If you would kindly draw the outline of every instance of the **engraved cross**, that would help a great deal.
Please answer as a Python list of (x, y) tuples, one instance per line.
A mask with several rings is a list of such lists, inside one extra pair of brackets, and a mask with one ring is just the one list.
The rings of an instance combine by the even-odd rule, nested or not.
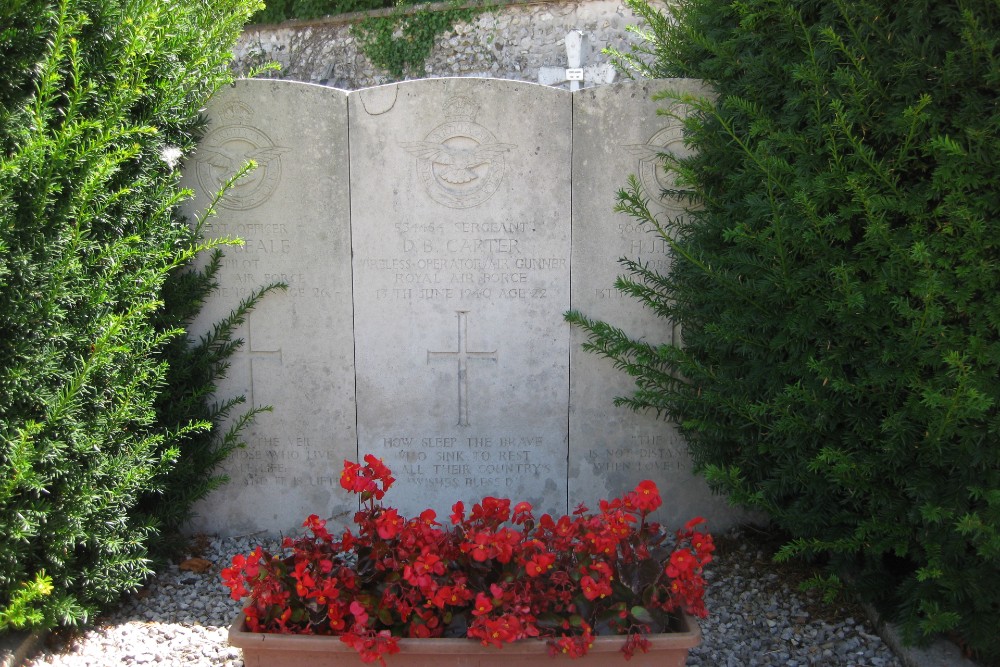
[(458, 367), (458, 426), (469, 426), (468, 409), (468, 386), (467, 361), (471, 359), (479, 359), (494, 362), (498, 361), (496, 350), (490, 351), (471, 351), (467, 349), (467, 311), (456, 311), (458, 323), (458, 349), (454, 351), (427, 351), (427, 362), (437, 359), (457, 359)]
[(254, 349), (251, 332), (250, 322), (248, 319), (247, 324), (247, 331), (246, 350), (245, 355), (248, 359), (250, 380), (249, 399), (250, 407), (256, 407), (254, 396), (254, 360), (272, 358), (276, 355), (280, 363), (283, 363), (281, 347), (275, 350), (264, 350)]
[(565, 43), (567, 55), (567, 68), (552, 67), (540, 67), (538, 74), (538, 82), (544, 85), (559, 85), (568, 82), (572, 92), (578, 90), (584, 82), (596, 84), (613, 82), (616, 74), (613, 66), (608, 63), (591, 65), (584, 67), (583, 63), (588, 45), (588, 38), (582, 31), (572, 30), (565, 36)]

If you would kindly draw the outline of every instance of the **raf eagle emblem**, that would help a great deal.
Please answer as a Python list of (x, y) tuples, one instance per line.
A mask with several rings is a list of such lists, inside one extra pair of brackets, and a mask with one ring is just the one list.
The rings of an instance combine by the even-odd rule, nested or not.
[(502, 143), (482, 144), (474, 148), (463, 148), (427, 141), (405, 142), (400, 144), (406, 151), (418, 158), (428, 160), (443, 168), (435, 172), (441, 180), (453, 185), (459, 185), (471, 182), (479, 178), (473, 169), (489, 163), (502, 154), (516, 147), (514, 144)]
[[(268, 165), (271, 160), (278, 157), (290, 149), (278, 146), (267, 146), (247, 151), (229, 151), (219, 147), (204, 147), (200, 149), (199, 156), (203, 161), (225, 174), (232, 175), (248, 161), (254, 160), (257, 164), (259, 170), (266, 171)], [(246, 183), (236, 183), (237, 187)]]

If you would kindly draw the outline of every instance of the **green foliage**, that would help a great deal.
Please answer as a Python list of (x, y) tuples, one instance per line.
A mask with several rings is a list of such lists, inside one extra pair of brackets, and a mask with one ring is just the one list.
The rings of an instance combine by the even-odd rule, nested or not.
[(417, 9), (402, 3), (397, 4), (390, 15), (369, 17), (352, 26), (352, 34), (358, 39), (360, 47), (373, 64), (386, 71), (396, 78), (403, 78), (407, 73), (423, 75), (423, 65), (430, 53), (438, 36), (451, 30), (456, 23), (469, 21), (485, 10), (485, 7), (461, 8), (459, 0), (451, 0), (451, 8), (433, 11), (423, 6)]
[(812, 577), (802, 582), (799, 586), (799, 590), (804, 592), (813, 591), (819, 592), (823, 601), (827, 604), (833, 604), (843, 592), (843, 583), (836, 574), (829, 574), (825, 577), (819, 574), (817, 574)]
[(342, 14), (353, 12), (360, 12), (391, 7), (395, 4), (393, 0), (273, 0), (251, 18), (252, 23), (259, 24), (278, 23), (291, 19), (298, 19), (302, 20)]
[(10, 629), (22, 629), (43, 624), (44, 616), (38, 603), (43, 600), (53, 592), (52, 580), (43, 571), (38, 573), (33, 581), (25, 582), (12, 595), (9, 605), (4, 609), (0, 609), (0, 632)]
[(277, 23), (290, 19), (307, 19), (339, 14), (393, 8), (388, 15), (367, 17), (352, 26), (351, 32), (358, 41), (360, 48), (376, 67), (386, 71), (394, 78), (401, 79), (408, 73), (418, 75), (423, 74), (423, 65), (430, 53), (438, 36), (451, 31), (456, 23), (469, 21), (487, 9), (487, 5), (463, 8), (461, 0), (450, 0), (448, 9), (430, 9), (428, 0), (281, 0), (268, 3), (267, 7), (253, 17), (254, 23)]
[(6, 67), (0, 78), (0, 455), (0, 613), (11, 624), (77, 623), (140, 584), (151, 571), (147, 543), (158, 531), (156, 514), (138, 510), (143, 499), (167, 491), (169, 474), (187, 438), (210, 432), (209, 420), (177, 417), (170, 425), (158, 422), (156, 399), (173, 376), (164, 358), (165, 346), (181, 337), (180, 317), (163, 310), (163, 285), (202, 249), (177, 208), (183, 196), (173, 155), (189, 152), (194, 145), (198, 112), (207, 97), (228, 78), (229, 48), (256, 3), (246, 0), (214, 0), (210, 5), (196, 0), (15, 0), (4, 4), (0, 48)]
[(992, 228), (1000, 211), (995, 185), (1000, 177), (1000, 8), (995, 1), (785, 0), (680, 0), (670, 21), (640, 0), (629, 2), (647, 21), (645, 44), (619, 58), (648, 76), (704, 78), (718, 94), (711, 100), (671, 99), (696, 109), (683, 123), (697, 156), (667, 161), (691, 206), (687, 215), (657, 221), (635, 181), (620, 195), (619, 208), (655, 229), (672, 247), (673, 268), (664, 276), (626, 259), (618, 287), (682, 327), (684, 348), (631, 341), (612, 326), (572, 313), (571, 320), (588, 330), (592, 350), (608, 356), (637, 379), (636, 392), (618, 401), (633, 408), (657, 410), (680, 424), (697, 465), (716, 487), (749, 507), (765, 511), (794, 537), (785, 553), (826, 556), (834, 568), (847, 568), (861, 592), (899, 615), (911, 639), (952, 630), (983, 656), (1000, 657), (1000, 405), (1000, 241)]
[[(31, 69), (38, 61), (45, 47), (45, 37), (51, 30), (52, 14), (39, 10), (46, 5), (35, 0), (6, 0), (0, 6), (0, 62), (5, 63), (0, 75), (0, 127), (8, 125), (9, 120), (8, 113), (11, 108), (30, 93), (32, 88)], [(8, 146), (3, 146), (0, 150), (6, 150)]]

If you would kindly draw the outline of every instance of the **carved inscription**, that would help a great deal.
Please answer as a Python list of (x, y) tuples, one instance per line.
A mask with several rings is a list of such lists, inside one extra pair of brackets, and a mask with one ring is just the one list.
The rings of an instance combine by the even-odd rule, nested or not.
[(296, 257), (300, 249), (294, 240), (294, 231), (289, 223), (273, 223), (227, 222), (214, 219), (205, 224), (206, 237), (236, 237), (243, 241), (243, 245), (227, 247), (221, 265), (226, 277), (218, 291), (220, 296), (235, 300), (247, 298), (259, 287), (275, 282), (285, 283), (288, 287), (282, 294), (282, 298), (298, 299), (302, 298), (327, 299), (333, 296), (327, 287), (318, 286)]
[[(617, 226), (617, 243), (608, 245), (609, 252), (607, 258), (608, 265), (622, 257), (641, 261), (643, 265), (662, 274), (666, 274), (671, 266), (669, 242), (655, 233), (652, 229), (635, 222), (620, 221)], [(601, 287), (594, 289), (594, 296), (601, 300), (626, 301), (632, 299), (614, 287)]]
[(260, 486), (267, 485), (292, 488), (304, 486), (313, 486), (334, 488), (339, 485), (339, 471), (343, 456), (331, 447), (319, 447), (313, 444), (310, 438), (299, 433), (287, 436), (272, 435), (249, 438), (246, 448), (236, 450), (231, 454), (226, 466), (227, 472), (235, 483), (245, 486)]
[(662, 478), (662, 474), (686, 471), (689, 466), (688, 455), (676, 437), (665, 435), (635, 435), (627, 446), (612, 446), (590, 449), (585, 458), (597, 475), (606, 475), (613, 472), (623, 472), (645, 477)]
[(551, 277), (568, 271), (568, 258), (545, 256), (532, 250), (532, 237), (537, 230), (537, 224), (522, 220), (489, 220), (446, 223), (396, 222), (395, 227), (397, 241), (384, 244), (385, 255), (355, 258), (358, 267), (381, 275), (381, 287), (375, 288), (371, 294), (375, 299), (405, 301), (436, 300), (476, 302), (529, 301), (550, 298)]
[(492, 494), (501, 493), (506, 489), (515, 489), (523, 479), (546, 479), (553, 473), (552, 466), (545, 461), (546, 456), (537, 456), (545, 448), (545, 438), (541, 436), (516, 436), (507, 434), (502, 436), (472, 437), (415, 436), (409, 435), (382, 438), (387, 461), (397, 478), (418, 488), (435, 489), (467, 490), (473, 492), (482, 489)]

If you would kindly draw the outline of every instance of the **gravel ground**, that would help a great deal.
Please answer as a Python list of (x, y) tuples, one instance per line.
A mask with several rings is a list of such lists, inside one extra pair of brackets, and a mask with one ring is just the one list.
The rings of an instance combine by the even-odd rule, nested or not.
[[(751, 529), (740, 529), (718, 537), (716, 559), (706, 571), (710, 586), (705, 599), (711, 616), (701, 621), (703, 643), (691, 651), (687, 665), (710, 667), (746, 667), (769, 665), (803, 667), (807, 665), (838, 666), (903, 667), (900, 661), (875, 633), (860, 607), (848, 601), (825, 605), (815, 593), (800, 593), (797, 584), (810, 575), (803, 566), (779, 566), (769, 561), (774, 545), (766, 536)], [(258, 539), (247, 537), (222, 540), (204, 538), (193, 543), (192, 554), (213, 563), (205, 573), (186, 572), (173, 565), (113, 613), (98, 619), (94, 627), (80, 634), (52, 637), (44, 651), (26, 664), (30, 667), (49, 665), (103, 667), (122, 665), (162, 665), (192, 667), (243, 667), (240, 652), (226, 644), (227, 627), (240, 608), (220, 583), (219, 570), (228, 565), (233, 554), (249, 552)]]

